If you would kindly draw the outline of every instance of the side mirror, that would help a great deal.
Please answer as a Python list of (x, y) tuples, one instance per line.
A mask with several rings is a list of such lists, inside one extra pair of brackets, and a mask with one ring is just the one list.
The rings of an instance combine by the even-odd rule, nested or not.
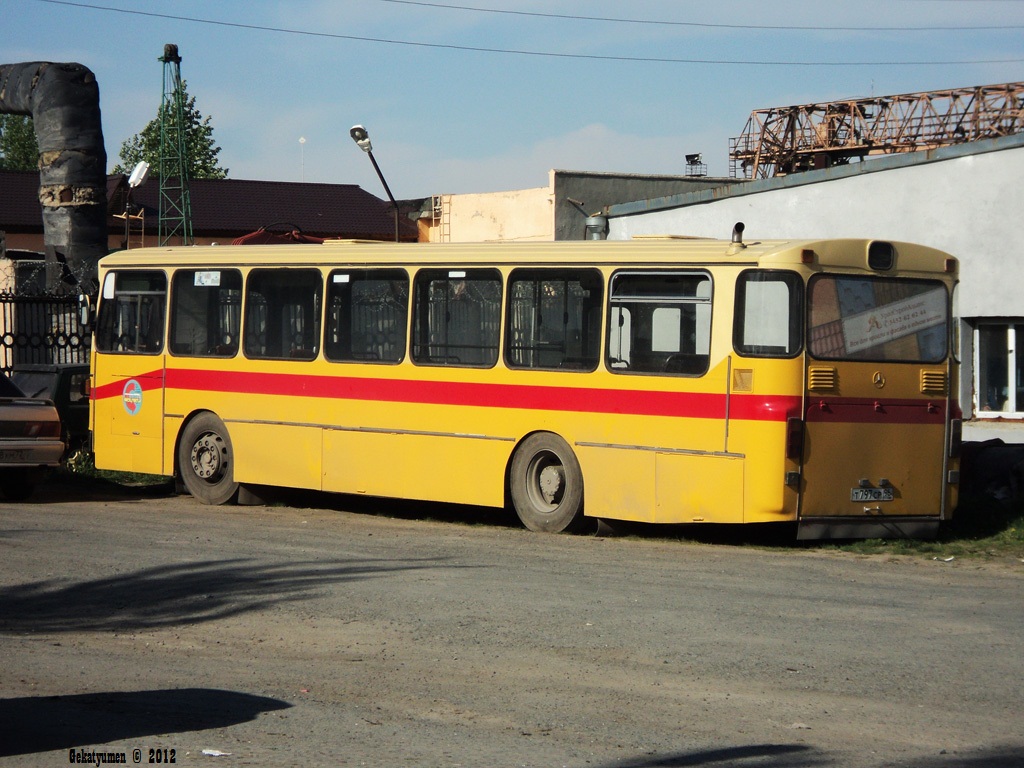
[(90, 329), (93, 322), (93, 307), (91, 298), (85, 294), (78, 294), (78, 312), (79, 322), (82, 327), (86, 329)]

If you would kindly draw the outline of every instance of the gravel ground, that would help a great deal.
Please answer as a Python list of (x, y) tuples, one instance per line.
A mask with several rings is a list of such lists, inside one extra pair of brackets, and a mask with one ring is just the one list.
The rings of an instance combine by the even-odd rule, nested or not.
[(323, 496), (296, 498), (297, 506), (207, 508), (186, 497), (154, 495), (77, 482), (47, 486), (28, 502), (0, 504), (0, 766), (56, 766), (123, 753), (128, 762), (260, 766), (917, 766), (1024, 766), (1024, 565), (857, 556), (812, 548), (709, 545), (651, 537), (554, 536), (528, 533), (487, 512), (488, 524), (470, 524), (482, 510)]

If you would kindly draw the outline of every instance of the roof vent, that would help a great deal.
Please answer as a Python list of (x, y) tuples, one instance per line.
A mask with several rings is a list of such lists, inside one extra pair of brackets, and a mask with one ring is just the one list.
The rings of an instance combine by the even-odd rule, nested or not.
[(586, 240), (603, 240), (607, 239), (608, 233), (608, 220), (606, 216), (600, 215), (587, 216), (585, 223)]

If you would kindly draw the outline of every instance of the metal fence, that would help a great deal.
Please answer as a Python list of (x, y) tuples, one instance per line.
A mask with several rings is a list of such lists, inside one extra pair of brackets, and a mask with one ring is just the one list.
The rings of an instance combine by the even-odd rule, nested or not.
[(72, 295), (18, 295), (0, 292), (0, 370), (8, 374), (16, 364), (89, 363), (90, 333), (79, 323), (77, 298)]

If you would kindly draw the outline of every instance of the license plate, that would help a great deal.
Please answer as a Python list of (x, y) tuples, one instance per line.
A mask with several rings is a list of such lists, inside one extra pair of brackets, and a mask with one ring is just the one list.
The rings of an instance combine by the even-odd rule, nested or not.
[(28, 450), (22, 449), (6, 449), (4, 450), (0, 450), (0, 463), (24, 463), (28, 458)]
[(894, 498), (893, 488), (889, 487), (883, 488), (855, 488), (851, 489), (851, 502), (867, 502), (892, 501)]

